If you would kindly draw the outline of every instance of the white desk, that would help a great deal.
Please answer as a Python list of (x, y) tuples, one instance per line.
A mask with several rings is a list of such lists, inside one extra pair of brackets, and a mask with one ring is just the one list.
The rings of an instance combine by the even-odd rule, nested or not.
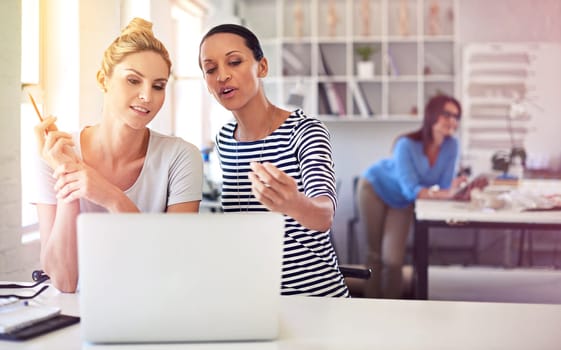
[[(327, 349), (331, 350), (414, 349), (507, 349), (511, 350), (524, 349), (557, 350), (561, 348), (561, 333), (558, 328), (561, 323), (561, 305), (520, 304), (395, 300), (314, 298), (308, 297), (281, 297), (280, 328), (280, 339), (274, 342), (248, 343), (137, 345), (118, 346), (114, 345), (96, 346), (83, 345), (80, 338), (80, 325), (76, 325), (21, 343), (0, 341), (0, 349), (28, 350), (47, 349), (65, 350), (88, 349), (116, 350), (157, 349), (172, 350), (185, 349), (294, 350), (316, 350)], [(79, 315), (77, 295), (55, 293), (47, 291), (50, 295), (39, 297), (41, 302), (60, 306), (66, 314)]]
[(220, 200), (215, 200), (203, 199), (200, 203), (200, 211), (221, 212), (222, 210), (222, 206)]
[[(561, 231), (561, 211), (522, 211), (515, 209), (505, 209), (490, 211), (471, 209), (468, 202), (445, 201), (435, 200), (417, 200), (415, 204), (414, 251), (413, 257), (415, 294), (418, 299), (428, 299), (428, 263), (429, 229), (436, 227), (461, 227), (484, 228), (510, 228), (531, 230), (532, 229)], [(531, 191), (542, 194), (555, 193), (561, 193), (561, 181), (555, 180), (527, 180), (522, 184), (521, 191)]]

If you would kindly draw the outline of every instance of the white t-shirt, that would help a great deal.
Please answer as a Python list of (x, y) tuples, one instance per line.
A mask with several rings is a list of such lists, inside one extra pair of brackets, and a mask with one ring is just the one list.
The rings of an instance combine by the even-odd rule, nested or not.
[[(179, 203), (202, 200), (203, 166), (201, 153), (196, 146), (178, 137), (164, 135), (149, 129), (150, 134), (147, 152), (143, 166), (139, 175), (134, 184), (124, 192), (136, 205), (141, 212), (165, 212), (168, 206)], [(36, 189), (31, 199), (33, 203), (56, 204), (56, 193), (54, 189), (55, 180), (52, 176), (53, 170), (37, 156), (37, 174)], [(106, 209), (84, 199), (80, 199), (80, 212), (106, 212)], [(72, 134), (76, 153), (82, 158), (80, 143), (80, 132)]]

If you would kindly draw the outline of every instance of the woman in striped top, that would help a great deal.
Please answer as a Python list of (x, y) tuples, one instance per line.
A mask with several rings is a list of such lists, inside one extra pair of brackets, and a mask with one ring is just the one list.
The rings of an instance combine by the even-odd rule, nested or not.
[(284, 214), (285, 220), (284, 248), (281, 291), (283, 295), (340, 296), (348, 297), (349, 293), (338, 267), (337, 257), (332, 246), (329, 233), (336, 205), (335, 181), (329, 133), (326, 128), (319, 120), (307, 117), (301, 110), (290, 112), (273, 105), (265, 95), (261, 80), (268, 73), (268, 62), (264, 55), (257, 37), (245, 27), (232, 24), (223, 24), (210, 29), (200, 42), (199, 63), (209, 91), (221, 105), (232, 112), (235, 120), (223, 126), (215, 139), (223, 173), (222, 204), (225, 212), (247, 212), (274, 211)]

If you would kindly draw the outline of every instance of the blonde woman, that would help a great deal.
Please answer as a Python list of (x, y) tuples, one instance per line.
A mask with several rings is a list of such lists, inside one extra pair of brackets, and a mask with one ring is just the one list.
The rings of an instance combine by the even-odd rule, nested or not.
[(193, 145), (177, 137), (166, 136), (149, 129), (147, 125), (152, 121), (164, 103), (166, 86), (170, 75), (171, 63), (168, 52), (162, 43), (153, 35), (151, 22), (135, 17), (105, 51), (97, 79), (104, 96), (101, 120), (98, 124), (84, 128), (79, 132), (70, 135), (56, 130), (54, 117), (49, 117), (35, 127), (42, 163), (36, 200), (41, 238), (41, 266), (50, 277), (54, 286), (64, 292), (75, 292), (78, 280), (76, 234), (76, 218), (80, 212), (197, 212), (202, 195), (202, 160), (199, 150)]

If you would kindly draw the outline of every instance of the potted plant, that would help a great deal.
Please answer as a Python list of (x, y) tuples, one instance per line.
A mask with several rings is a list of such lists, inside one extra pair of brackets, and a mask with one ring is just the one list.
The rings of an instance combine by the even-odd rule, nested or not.
[(370, 45), (360, 45), (355, 48), (355, 51), (359, 58), (357, 65), (357, 74), (359, 77), (368, 78), (374, 76), (375, 66), (374, 61), (370, 58), (379, 50), (375, 47)]

